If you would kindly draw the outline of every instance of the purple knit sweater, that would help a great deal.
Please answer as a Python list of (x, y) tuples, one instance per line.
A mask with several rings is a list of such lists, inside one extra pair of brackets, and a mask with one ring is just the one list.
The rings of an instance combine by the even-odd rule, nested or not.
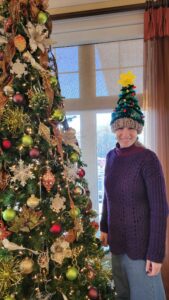
[(108, 241), (112, 254), (126, 254), (132, 259), (149, 259), (155, 262), (162, 262), (165, 252), (166, 223), (168, 212), (168, 207), (166, 197), (165, 184), (162, 169), (159, 161), (155, 153), (148, 149), (134, 144), (127, 148), (122, 148), (116, 147), (107, 154), (107, 158), (105, 172), (105, 192), (103, 204), (103, 209), (100, 227), (101, 231), (108, 233)]

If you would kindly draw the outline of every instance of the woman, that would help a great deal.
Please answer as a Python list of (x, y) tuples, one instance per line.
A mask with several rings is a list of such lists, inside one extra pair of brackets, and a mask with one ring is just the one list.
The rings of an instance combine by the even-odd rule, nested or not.
[(105, 191), (102, 215), (100, 227), (101, 231), (101, 241), (104, 246), (109, 245), (112, 256), (112, 267), (117, 295), (117, 299), (140, 300), (162, 300), (166, 299), (160, 272), (165, 253), (166, 223), (168, 212), (164, 179), (161, 166), (156, 154), (139, 143), (137, 135), (141, 133), (144, 123), (143, 116), (136, 97), (133, 82), (135, 76), (130, 71), (126, 74), (122, 74), (120, 82), (122, 86), (121, 92), (116, 109), (112, 114), (111, 127), (116, 136), (117, 140), (116, 148), (110, 151), (107, 155), (105, 173)]

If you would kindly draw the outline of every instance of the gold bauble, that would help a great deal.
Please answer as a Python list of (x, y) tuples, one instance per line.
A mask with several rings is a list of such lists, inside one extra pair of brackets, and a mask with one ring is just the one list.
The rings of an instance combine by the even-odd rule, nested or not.
[(39, 205), (40, 201), (39, 197), (38, 199), (33, 193), (31, 196), (31, 198), (30, 196), (27, 200), (27, 206), (33, 209), (34, 208), (35, 208)]
[(14, 95), (14, 89), (10, 86), (8, 85), (4, 87), (3, 90), (6, 96), (10, 96), (9, 97)]
[(21, 261), (20, 266), (20, 270), (22, 274), (29, 274), (33, 271), (33, 267), (34, 263), (32, 259), (28, 257), (27, 257)]

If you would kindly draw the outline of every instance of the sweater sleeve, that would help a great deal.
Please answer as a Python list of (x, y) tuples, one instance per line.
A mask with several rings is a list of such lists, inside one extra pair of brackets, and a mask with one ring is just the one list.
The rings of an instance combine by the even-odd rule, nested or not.
[(107, 215), (107, 200), (106, 193), (104, 193), (103, 205), (102, 212), (101, 220), (100, 225), (100, 231), (103, 232), (108, 233), (108, 229), (107, 218), (108, 213)]
[(143, 167), (143, 175), (146, 187), (149, 204), (150, 210), (150, 227), (149, 240), (147, 252), (147, 259), (148, 259), (154, 262), (162, 262), (164, 258), (165, 252), (166, 231), (166, 227), (168, 212), (168, 207), (167, 203), (166, 194), (165, 183), (162, 168), (158, 158), (157, 158), (156, 154), (149, 150), (147, 157), (146, 155), (146, 160)]

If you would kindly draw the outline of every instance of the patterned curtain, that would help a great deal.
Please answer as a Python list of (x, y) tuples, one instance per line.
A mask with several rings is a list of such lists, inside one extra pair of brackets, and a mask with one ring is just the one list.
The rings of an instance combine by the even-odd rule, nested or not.
[[(146, 112), (146, 143), (150, 148), (156, 152), (162, 164), (166, 181), (168, 200), (169, 202), (169, 127), (169, 1), (160, 1), (147, 1), (144, 16), (144, 102), (144, 109)], [(168, 282), (169, 274), (169, 239), (168, 237), (166, 248), (166, 259), (164, 263), (162, 275), (163, 275), (167, 296), (169, 300), (169, 280)], [(169, 235), (169, 229), (168, 231), (167, 238)]]

